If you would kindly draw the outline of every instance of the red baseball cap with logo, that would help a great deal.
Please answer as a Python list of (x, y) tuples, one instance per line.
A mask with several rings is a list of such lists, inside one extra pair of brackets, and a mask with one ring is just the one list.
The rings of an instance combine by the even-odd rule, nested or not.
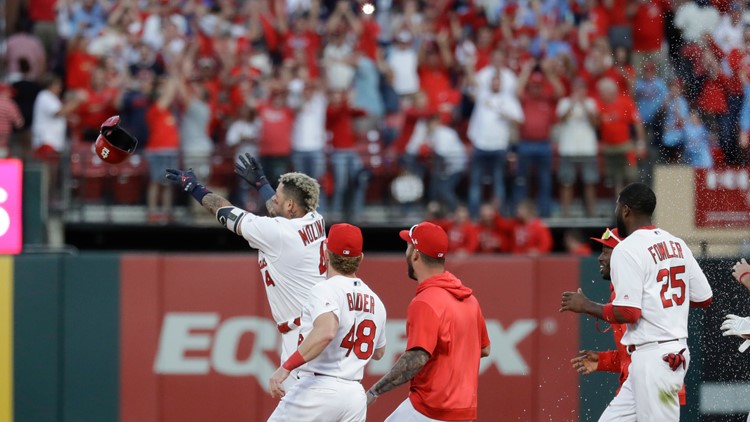
[(617, 228), (611, 230), (607, 228), (600, 238), (595, 238), (593, 237), (589, 238), (603, 245), (611, 248), (615, 248), (622, 240), (618, 232)]
[(399, 234), (402, 239), (409, 243), (413, 244), (415, 249), (424, 254), (433, 258), (445, 258), (448, 250), (448, 237), (444, 229), (439, 226), (429, 222), (423, 222), (414, 226), (409, 230), (402, 230)]
[(338, 255), (346, 257), (357, 257), (362, 255), (363, 239), (360, 228), (346, 223), (340, 224), (334, 224), (330, 228), (325, 242), (329, 251)]

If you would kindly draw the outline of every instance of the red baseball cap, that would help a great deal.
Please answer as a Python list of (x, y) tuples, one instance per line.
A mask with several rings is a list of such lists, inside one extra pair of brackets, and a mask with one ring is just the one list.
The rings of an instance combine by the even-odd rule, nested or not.
[(326, 243), (328, 250), (338, 255), (348, 257), (357, 257), (362, 255), (363, 239), (360, 228), (346, 223), (336, 224), (330, 227), (325, 243)]
[(448, 250), (448, 237), (444, 229), (439, 226), (429, 222), (423, 222), (414, 226), (409, 230), (402, 230), (399, 234), (402, 239), (409, 243), (413, 244), (415, 249), (424, 254), (434, 258), (445, 258)]
[(600, 238), (595, 238), (593, 237), (589, 238), (603, 245), (611, 248), (615, 248), (622, 240), (619, 235), (617, 228), (611, 230), (607, 228)]

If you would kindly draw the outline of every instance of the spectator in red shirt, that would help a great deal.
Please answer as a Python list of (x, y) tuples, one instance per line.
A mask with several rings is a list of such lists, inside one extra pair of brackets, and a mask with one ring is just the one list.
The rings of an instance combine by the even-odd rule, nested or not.
[(261, 131), (259, 139), (259, 153), (262, 167), (265, 171), (270, 184), (275, 188), (280, 176), (288, 171), (290, 166), (291, 150), (291, 138), (294, 119), (294, 112), (287, 104), (286, 89), (275, 85), (271, 87), (270, 96), (267, 103), (258, 105), (258, 116), (261, 123)]
[(632, 49), (632, 30), (628, 15), (628, 0), (601, 0), (607, 14), (609, 42), (613, 49), (618, 46), (623, 46), (629, 49)]
[(481, 205), (479, 212), (479, 218), (477, 226), (478, 232), (478, 245), (477, 252), (482, 253), (510, 253), (512, 245), (512, 238), (514, 225), (513, 221), (502, 216), (497, 210), (495, 204), (487, 202)]
[(633, 45), (632, 54), (632, 63), (638, 76), (642, 75), (643, 65), (648, 61), (655, 63), (660, 75), (664, 74), (663, 70), (666, 64), (666, 59), (662, 53), (662, 45), (664, 38), (664, 18), (665, 8), (660, 0), (638, 0), (638, 3), (634, 6), (635, 10), (632, 20)]
[(85, 89), (87, 100), (79, 107), (78, 112), (80, 119), (80, 125), (79, 129), (83, 140), (87, 142), (95, 142), (99, 134), (101, 124), (108, 118), (116, 113), (115, 105), (118, 98), (118, 89), (107, 84), (106, 74), (104, 68), (96, 66), (91, 73), (90, 86)]
[(55, 8), (58, 0), (35, 0), (27, 3), (28, 7), (29, 18), (33, 23), (33, 34), (42, 42), (48, 61), (53, 62), (57, 54), (58, 40), (58, 33), (56, 23), (56, 12)]
[(543, 221), (536, 216), (536, 208), (533, 202), (529, 200), (525, 200), (519, 204), (516, 213), (516, 217), (515, 226), (513, 232), (513, 245), (511, 249), (512, 253), (517, 254), (530, 254), (532, 255), (543, 254), (551, 252), (553, 245), (552, 235), (550, 230)]
[(481, 358), (490, 355), (490, 343), (483, 314), (471, 289), (465, 287), (459, 279), (445, 270), (445, 261), (449, 243), (448, 237), (443, 229), (431, 223), (423, 222), (399, 233), (408, 244), (406, 252), (408, 276), (418, 282), (417, 292), (408, 307), (406, 324), (407, 336), (406, 350), (389, 372), (367, 391), (368, 405), (375, 401), (377, 397), (411, 380), (408, 398), (390, 415), (389, 420), (473, 420), (477, 418), (478, 370)]
[(145, 155), (149, 166), (150, 180), (147, 193), (148, 221), (153, 222), (162, 222), (169, 221), (172, 217), (173, 195), (174, 191), (164, 177), (164, 170), (170, 168), (178, 168), (179, 142), (179, 133), (175, 116), (172, 111), (173, 104), (176, 96), (179, 81), (176, 77), (164, 78), (158, 85), (154, 93), (154, 101), (145, 114), (149, 137), (146, 143)]
[(478, 227), (470, 220), (468, 208), (464, 205), (460, 205), (455, 208), (453, 220), (450, 222), (446, 231), (449, 239), (449, 251), (457, 256), (465, 256), (470, 255), (476, 252), (479, 244), (478, 235)]
[[(549, 217), (551, 212), (552, 194), (552, 149), (550, 133), (556, 118), (555, 114), (557, 99), (565, 92), (559, 80), (545, 69), (541, 71), (533, 70), (535, 63), (529, 63), (524, 69), (519, 78), (518, 93), (522, 106), (525, 118), (520, 127), (520, 141), (517, 147), (518, 161), (518, 166), (515, 180), (514, 203), (517, 204), (527, 197), (533, 168), (537, 185), (539, 210), (542, 217)], [(546, 61), (543, 66), (549, 66)]]
[[(618, 88), (615, 82), (608, 77), (598, 82), (599, 103), (600, 133), (605, 174), (614, 184), (615, 192), (619, 192), (626, 184), (635, 181), (637, 176), (636, 155), (642, 155), (646, 153), (645, 131), (635, 104), (631, 97), (618, 94)], [(636, 139), (634, 144), (631, 134), (631, 126), (635, 126)]]
[[(333, 91), (330, 96), (330, 101), (326, 113), (326, 125), (331, 137), (332, 152), (331, 157), (331, 163), (334, 179), (334, 191), (331, 203), (331, 215), (333, 219), (343, 217), (343, 221), (353, 221), (362, 216), (362, 212), (367, 184), (367, 178), (362, 160), (356, 148), (356, 135), (353, 128), (353, 118), (365, 116), (364, 110), (353, 108), (349, 105), (348, 91)], [(345, 207), (345, 203), (351, 205)]]
[(575, 256), (586, 257), (591, 256), (593, 252), (591, 246), (586, 241), (581, 231), (577, 229), (567, 229), (564, 234), (564, 242), (567, 253)]

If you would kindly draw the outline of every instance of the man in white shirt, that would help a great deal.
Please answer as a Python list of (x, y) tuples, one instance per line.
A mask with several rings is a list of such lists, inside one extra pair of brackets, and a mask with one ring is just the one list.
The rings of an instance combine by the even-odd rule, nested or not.
[[(292, 130), (292, 163), (294, 170), (308, 175), (317, 180), (321, 180), (325, 174), (326, 164), (324, 149), (326, 144), (326, 117), (327, 99), (322, 89), (315, 82), (307, 81), (303, 88), (299, 106), (296, 110), (295, 118)], [(321, 206), (324, 206), (323, 196), (321, 196)]]
[(564, 292), (560, 310), (587, 314), (611, 323), (627, 323), (627, 329), (621, 341), (632, 357), (628, 378), (602, 415), (599, 421), (679, 421), (680, 409), (678, 395), (690, 362), (690, 354), (687, 344), (689, 307), (708, 307), (712, 300), (712, 290), (704, 274), (686, 243), (681, 239), (651, 224), (656, 202), (655, 193), (643, 183), (631, 183), (620, 192), (615, 211), (619, 235), (624, 238), (613, 251), (610, 266), (615, 299), (606, 305), (593, 303), (580, 292)]
[(447, 210), (453, 211), (458, 204), (456, 188), (464, 174), (467, 166), (467, 157), (466, 148), (455, 130), (441, 123), (439, 114), (435, 114), (421, 121), (416, 124), (411, 138), (406, 147), (406, 154), (416, 155), (426, 148), (432, 153), (432, 163), (429, 193), (430, 199), (437, 200), (445, 205)]
[(476, 82), (476, 100), (469, 123), (467, 135), (474, 148), (471, 159), (471, 167), (469, 179), (469, 209), (473, 219), (477, 217), (482, 200), (481, 195), (485, 175), (491, 175), (495, 198), (502, 205), (505, 201), (504, 172), (505, 168), (506, 154), (515, 126), (524, 121), (524, 114), (520, 103), (514, 92), (508, 92), (503, 85), (504, 77), (495, 74), (490, 80), (489, 89), (485, 90), (479, 87), (479, 81)]
[(558, 152), (560, 156), (558, 179), (561, 186), (560, 195), (561, 215), (566, 218), (569, 214), (569, 208), (573, 198), (574, 185), (576, 180), (576, 173), (580, 170), (584, 186), (584, 198), (586, 217), (593, 217), (596, 203), (596, 185), (599, 180), (597, 153), (596, 121), (598, 113), (598, 108), (594, 99), (588, 96), (588, 88), (584, 80), (576, 79), (573, 83), (573, 89), (571, 95), (560, 100), (557, 106), (556, 113), (560, 123)]
[(393, 89), (398, 95), (403, 96), (413, 95), (419, 91), (420, 83), (418, 72), (418, 54), (414, 46), (412, 34), (407, 31), (400, 31), (395, 38), (395, 44), (388, 52), (387, 62), (393, 75), (392, 82)]
[[(326, 242), (325, 258), (328, 268), (328, 279), (311, 288), (309, 299), (303, 307), (298, 350), (278, 368), (269, 381), (271, 395), (282, 399), (268, 421), (342, 421), (365, 422), (367, 397), (361, 383), (365, 365), (372, 359), (379, 360), (384, 354), (386, 343), (385, 327), (386, 311), (381, 299), (355, 274), (362, 260), (362, 234), (358, 227), (347, 224), (336, 224), (331, 227)], [(298, 382), (288, 391), (281, 384), (291, 375), (291, 371), (298, 368)]]

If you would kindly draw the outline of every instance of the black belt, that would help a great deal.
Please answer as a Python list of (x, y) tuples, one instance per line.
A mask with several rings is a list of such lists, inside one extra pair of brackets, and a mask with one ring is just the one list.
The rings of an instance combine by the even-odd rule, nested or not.
[(634, 345), (631, 345), (627, 346), (627, 349), (628, 353), (632, 353), (637, 350), (638, 347), (642, 347), (647, 344), (657, 343), (658, 344), (662, 344), (672, 342), (679, 341), (679, 339), (672, 339), (670, 340), (666, 340), (654, 342), (646, 343), (638, 346)]

